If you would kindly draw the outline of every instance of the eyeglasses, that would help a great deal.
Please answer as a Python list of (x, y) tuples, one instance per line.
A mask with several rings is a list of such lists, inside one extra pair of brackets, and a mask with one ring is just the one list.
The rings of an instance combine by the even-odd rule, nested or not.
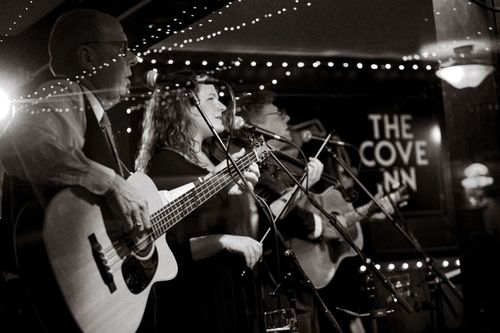
[(98, 43), (100, 44), (105, 43), (117, 45), (119, 46), (119, 53), (125, 55), (129, 49), (128, 46), (128, 42), (126, 41), (87, 41), (89, 42), (85, 42), (84, 45)]
[(283, 120), (287, 119), (288, 115), (284, 109), (280, 109), (276, 112), (268, 113), (263, 116), (277, 115)]

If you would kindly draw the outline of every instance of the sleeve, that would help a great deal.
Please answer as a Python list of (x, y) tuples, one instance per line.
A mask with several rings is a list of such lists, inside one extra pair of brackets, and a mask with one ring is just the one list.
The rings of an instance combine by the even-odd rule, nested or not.
[(29, 181), (36, 184), (59, 188), (67, 186), (81, 186), (98, 195), (104, 194), (109, 188), (115, 175), (114, 171), (87, 158), (82, 151), (86, 124), (84, 105), (81, 88), (77, 84), (67, 81), (47, 83), (39, 88), (39, 92), (45, 92), (45, 97), (41, 98), (35, 102), (16, 111), (14, 117), (0, 137), (0, 157), (7, 174)]
[[(307, 239), (316, 233), (317, 224), (313, 213), (301, 207), (295, 206), (284, 219), (278, 222), (278, 227), (281, 232), (287, 236)], [(279, 199), (283, 190), (278, 182), (271, 176), (267, 174), (262, 175), (255, 187), (255, 192), (269, 203)]]

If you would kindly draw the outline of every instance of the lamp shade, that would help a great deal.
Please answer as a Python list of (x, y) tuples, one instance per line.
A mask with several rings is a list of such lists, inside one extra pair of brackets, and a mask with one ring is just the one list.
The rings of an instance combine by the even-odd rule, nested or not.
[(436, 71), (436, 75), (441, 79), (445, 81), (454, 87), (458, 89), (467, 88), (474, 88), (480, 85), (486, 77), (494, 71), (494, 67), (490, 65), (478, 64), (458, 64), (447, 67), (443, 67)]

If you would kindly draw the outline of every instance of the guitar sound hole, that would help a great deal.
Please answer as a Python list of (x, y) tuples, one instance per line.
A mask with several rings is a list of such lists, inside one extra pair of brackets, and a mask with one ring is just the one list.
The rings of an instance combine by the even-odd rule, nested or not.
[(156, 272), (158, 265), (158, 254), (156, 248), (154, 248), (152, 255), (147, 257), (148, 258), (133, 256), (128, 256), (125, 260), (122, 265), (122, 273), (126, 284), (130, 291), (135, 294), (139, 294), (149, 285), (153, 278)]

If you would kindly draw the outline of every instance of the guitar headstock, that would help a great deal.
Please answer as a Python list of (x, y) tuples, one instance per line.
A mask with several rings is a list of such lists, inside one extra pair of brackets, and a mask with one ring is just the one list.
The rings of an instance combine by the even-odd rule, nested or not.
[(399, 205), (397, 206), (402, 207), (407, 204), (410, 197), (410, 195), (409, 190), (407, 185), (403, 185), (389, 194), (390, 199), (393, 203)]

